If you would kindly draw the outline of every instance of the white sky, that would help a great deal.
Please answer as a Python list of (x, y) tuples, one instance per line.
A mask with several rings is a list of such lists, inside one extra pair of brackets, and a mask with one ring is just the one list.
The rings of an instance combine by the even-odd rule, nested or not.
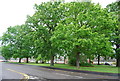
[[(3, 32), (5, 32), (7, 29), (7, 27), (12, 26), (24, 24), (25, 20), (26, 20), (26, 16), (28, 15), (32, 15), (34, 12), (34, 11), (33, 7), (35, 3), (39, 4), (44, 1), (44, 2), (46, 1), (50, 1), (48, 0), (0, 0), (0, 36), (2, 36)], [(99, 2), (102, 6), (103, 7), (107, 6), (106, 5), (116, 1), (117, 0), (92, 0), (92, 2), (97, 3)], [(73, 0), (66, 0), (68, 2)]]

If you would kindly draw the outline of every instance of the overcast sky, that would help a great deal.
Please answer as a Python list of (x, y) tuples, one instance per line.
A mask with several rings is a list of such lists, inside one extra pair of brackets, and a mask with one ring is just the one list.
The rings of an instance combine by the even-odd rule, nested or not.
[[(34, 11), (33, 7), (35, 3), (38, 4), (39, 4), (44, 1), (44, 2), (46, 1), (50, 1), (48, 0), (0, 0), (0, 36), (2, 36), (3, 32), (5, 32), (7, 29), (7, 27), (12, 26), (24, 24), (25, 20), (26, 20), (26, 16), (28, 15), (32, 15), (34, 12)], [(97, 3), (99, 2), (102, 6), (103, 7), (107, 6), (106, 5), (116, 1), (117, 0), (92, 0), (92, 2)], [(66, 0), (67, 2), (69, 1), (73, 1), (71, 0)]]

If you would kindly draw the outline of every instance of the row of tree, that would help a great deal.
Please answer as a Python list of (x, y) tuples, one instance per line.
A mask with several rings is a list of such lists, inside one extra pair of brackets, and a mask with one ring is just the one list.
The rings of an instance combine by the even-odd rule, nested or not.
[(36, 59), (36, 64), (39, 60), (48, 61), (50, 60), (50, 65), (54, 67), (54, 58), (57, 56), (62, 56), (66, 58), (67, 57), (68, 57), (70, 61), (71, 59), (75, 59), (77, 68), (81, 67), (80, 66), (80, 56), (85, 56), (89, 59), (93, 59), (94, 57), (98, 57), (98, 64), (100, 60), (100, 56), (108, 57), (112, 57), (117, 59), (117, 66), (120, 66), (120, 57), (119, 53), (120, 49), (119, 50), (120, 45), (119, 44), (120, 40), (119, 36), (118, 19), (117, 15), (118, 11), (116, 8), (119, 2), (116, 2), (108, 5), (107, 8), (101, 8), (100, 4), (96, 4), (89, 2), (72, 2), (66, 3), (58, 1), (52, 1), (54, 2), (49, 2), (43, 3), (39, 5), (35, 4), (34, 9), (35, 7), (35, 12), (33, 16), (27, 16), (27, 19), (24, 25), (18, 25), (10, 27), (8, 29), (4, 34), (1, 39), (2, 41), (2, 54), (6, 59), (15, 58), (19, 58), (20, 63), (22, 58), (26, 58), (28, 63), (28, 58), (34, 57), (32, 58)]

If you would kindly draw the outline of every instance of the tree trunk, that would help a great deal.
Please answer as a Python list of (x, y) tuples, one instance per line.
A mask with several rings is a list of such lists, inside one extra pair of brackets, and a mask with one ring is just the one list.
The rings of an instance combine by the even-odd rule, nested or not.
[(115, 49), (116, 53), (116, 57), (117, 55), (116, 60), (116, 67), (120, 67), (120, 51), (119, 53), (120, 45), (118, 44), (116, 44), (116, 51)]
[(100, 65), (100, 55), (98, 55), (98, 65)]
[(54, 56), (52, 54), (51, 59), (50, 66), (54, 66)]
[(117, 58), (116, 61), (116, 67), (120, 67), (120, 58)]
[(36, 60), (35, 63), (38, 63), (38, 60)]
[(45, 58), (44, 63), (46, 63), (46, 59)]
[(21, 63), (21, 58), (19, 58), (19, 63)]
[(78, 51), (76, 54), (76, 65), (79, 70), (80, 66), (80, 62), (79, 64), (80, 59), (80, 55)]
[(65, 65), (66, 58), (65, 56), (64, 59), (64, 63)]
[(43, 60), (40, 62), (43, 64), (46, 62)]
[(27, 56), (26, 61), (26, 63), (29, 63), (29, 58)]

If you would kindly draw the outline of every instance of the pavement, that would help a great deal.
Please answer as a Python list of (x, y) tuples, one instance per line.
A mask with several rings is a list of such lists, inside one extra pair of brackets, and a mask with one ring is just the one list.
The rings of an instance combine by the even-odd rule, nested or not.
[[(20, 80), (24, 80), (26, 81), (32, 79), (30, 80), (46, 81), (55, 81), (53, 80), (59, 81), (57, 80), (62, 81), (67, 81), (65, 80), (74, 81), (80, 81), (80, 79), (84, 80), (87, 81), (85, 80), (93, 81), (94, 78), (94, 81), (96, 80), (100, 80), (104, 79), (104, 80), (102, 81), (107, 81), (109, 80), (105, 80), (106, 79), (110, 79), (109, 81), (119, 81), (117, 80), (118, 78), (118, 76), (114, 76), (100, 75), (85, 73), (72, 72), (59, 70), (45, 68), (34, 66), (23, 65), (17, 64), (4, 63), (0, 62), (0, 76), (3, 81), (7, 79), (9, 80), (10, 79), (18, 79), (18, 81)], [(114, 79), (116, 80), (113, 80)]]
[(2, 63), (0, 63), (0, 81), (2, 80)]

